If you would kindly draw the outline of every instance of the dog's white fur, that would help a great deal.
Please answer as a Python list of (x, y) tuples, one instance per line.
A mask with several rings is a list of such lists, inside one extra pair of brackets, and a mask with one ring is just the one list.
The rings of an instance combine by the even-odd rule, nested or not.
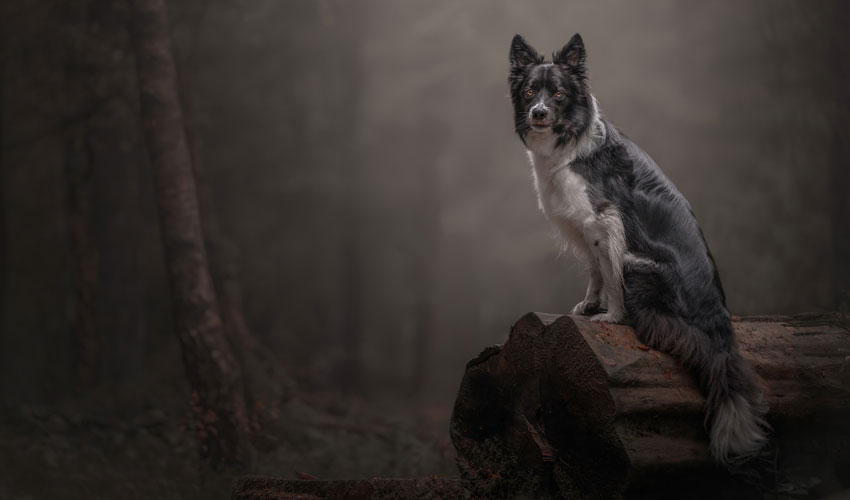
[[(549, 128), (542, 130), (532, 130), (525, 138), (540, 209), (548, 220), (555, 226), (565, 245), (569, 246), (577, 256), (586, 262), (589, 269), (590, 279), (585, 298), (572, 309), (573, 314), (581, 314), (596, 307), (606, 307), (608, 312), (593, 316), (591, 320), (615, 322), (621, 321), (626, 311), (623, 304), (622, 273), (626, 251), (625, 232), (619, 212), (613, 206), (596, 213), (587, 194), (587, 184), (583, 177), (573, 171), (571, 167), (574, 161), (591, 153), (605, 139), (605, 127), (600, 118), (595, 99), (593, 99), (593, 119), (586, 132), (566, 145), (556, 148), (556, 137)], [(544, 104), (539, 103), (531, 109)]]

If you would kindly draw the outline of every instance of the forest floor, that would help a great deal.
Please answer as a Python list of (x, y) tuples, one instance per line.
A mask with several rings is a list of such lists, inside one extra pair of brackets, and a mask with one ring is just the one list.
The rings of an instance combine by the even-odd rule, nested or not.
[(197, 441), (186, 426), (189, 409), (184, 381), (178, 379), (150, 381), (143, 387), (104, 387), (66, 404), (44, 407), (5, 408), (0, 419), (0, 500), (72, 499), (229, 499), (232, 484), (239, 474), (255, 474), (291, 478), (302, 472), (319, 478), (421, 477), (432, 474), (455, 475), (454, 452), (448, 439), (446, 410), (423, 411), (423, 407), (388, 398), (383, 402), (342, 399), (338, 396), (296, 393), (279, 404), (267, 405), (263, 426), (254, 434), (258, 452), (253, 467), (240, 473), (214, 473), (199, 457)]

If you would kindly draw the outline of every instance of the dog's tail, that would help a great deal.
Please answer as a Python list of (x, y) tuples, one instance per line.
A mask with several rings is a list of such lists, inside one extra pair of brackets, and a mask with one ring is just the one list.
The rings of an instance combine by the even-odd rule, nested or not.
[(719, 315), (712, 331), (703, 331), (678, 317), (660, 314), (653, 311), (634, 311), (636, 332), (641, 340), (655, 348), (672, 354), (688, 367), (693, 370), (706, 397), (706, 421), (710, 428), (710, 446), (712, 454), (719, 463), (730, 464), (742, 462), (760, 450), (766, 442), (769, 426), (764, 418), (768, 408), (760, 387), (760, 380), (750, 365), (740, 354), (731, 323), (727, 315)]

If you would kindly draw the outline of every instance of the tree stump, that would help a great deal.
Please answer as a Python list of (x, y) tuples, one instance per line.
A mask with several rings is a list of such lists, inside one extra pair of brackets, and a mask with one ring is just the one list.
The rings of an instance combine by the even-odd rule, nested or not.
[(824, 494), (850, 487), (850, 332), (840, 327), (837, 317), (754, 317), (734, 321), (734, 325), (743, 353), (763, 379), (770, 408), (768, 419), (773, 428), (771, 444), (764, 454), (732, 472), (713, 463), (704, 422), (704, 400), (693, 378), (673, 358), (641, 344), (628, 326), (592, 322), (584, 318), (528, 313), (513, 326), (506, 344), (487, 348), (467, 366), (455, 404), (450, 429), (464, 486), (477, 498), (568, 498), (573, 499), (648, 498), (751, 498), (764, 490), (792, 494)]

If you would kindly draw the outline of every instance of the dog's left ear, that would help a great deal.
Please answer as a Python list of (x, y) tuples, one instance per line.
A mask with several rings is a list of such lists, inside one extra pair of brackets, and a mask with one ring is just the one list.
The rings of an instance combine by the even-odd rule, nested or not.
[(586, 60), (586, 51), (580, 34), (576, 33), (564, 47), (553, 55), (553, 59), (554, 63), (568, 66), (569, 68), (581, 70), (584, 69)]

